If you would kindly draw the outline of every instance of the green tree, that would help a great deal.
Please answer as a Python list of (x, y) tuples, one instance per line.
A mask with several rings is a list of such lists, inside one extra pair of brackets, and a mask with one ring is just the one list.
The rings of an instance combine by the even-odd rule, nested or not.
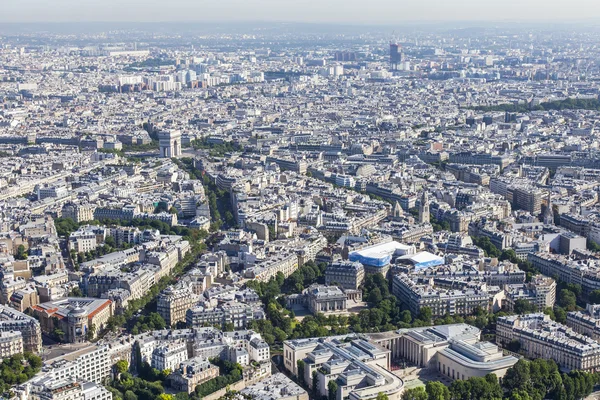
[(562, 289), (560, 292), (559, 297), (559, 302), (558, 300), (559, 305), (567, 311), (574, 311), (577, 309), (576, 300), (576, 295), (570, 290), (566, 289)]
[(28, 255), (24, 245), (19, 245), (17, 249), (17, 252), (15, 256), (15, 259), (20, 260), (26, 260), (28, 257)]
[(88, 329), (86, 333), (86, 339), (89, 341), (93, 340), (95, 337), (96, 331), (96, 327), (93, 323), (92, 325), (88, 327)]
[(600, 289), (596, 289), (591, 292), (590, 291), (589, 298), (590, 303), (595, 304), (600, 304)]
[(402, 394), (402, 400), (428, 400), (428, 395), (424, 387), (415, 387), (417, 388), (406, 389)]
[(55, 328), (52, 333), (55, 337), (62, 341), (64, 337), (65, 333), (59, 328)]
[(278, 327), (275, 327), (273, 333), (274, 331), (275, 338), (277, 342), (282, 342), (286, 340), (287, 339), (287, 335), (285, 331), (282, 329)]
[(503, 387), (510, 391), (517, 390), (526, 390), (528, 382), (530, 381), (530, 377), (529, 362), (521, 359), (512, 367), (508, 370), (503, 379)]
[(404, 322), (405, 323), (410, 324), (412, 320), (412, 316), (409, 310), (405, 310), (400, 313), (400, 321)]
[(376, 398), (376, 400), (389, 400), (389, 399), (388, 395), (382, 392), (379, 392)]
[(328, 383), (328, 400), (335, 400), (337, 395), (338, 387), (338, 386), (335, 380), (330, 380)]
[(561, 323), (565, 323), (566, 321), (566, 319), (567, 313), (565, 309), (559, 306), (555, 306), (554, 311), (555, 317), (555, 321)]
[(430, 324), (431, 323), (432, 315), (432, 311), (430, 307), (421, 307), (420, 311), (419, 309), (419, 314), (418, 319), (425, 322), (426, 324)]
[(132, 391), (131, 390), (127, 390), (124, 394), (124, 400), (138, 400), (138, 396)]
[(107, 236), (105, 239), (104, 243), (109, 246), (113, 248), (116, 248), (116, 242), (114, 237), (112, 236)]
[(298, 378), (301, 385), (305, 385), (306, 384), (304, 376), (305, 372), (305, 362), (302, 360), (298, 360), (297, 363)]
[(115, 365), (115, 369), (117, 373), (121, 374), (127, 372), (129, 368), (129, 365), (127, 361), (125, 360), (119, 360)]
[(84, 295), (80, 288), (79, 287), (75, 287), (70, 291), (69, 296), (70, 297), (84, 297)]
[(452, 382), (450, 387), (451, 399), (454, 400), (466, 400), (471, 399), (471, 385), (469, 381), (465, 380), (456, 380)]
[(450, 400), (451, 395), (449, 390), (447, 386), (446, 386), (440, 382), (434, 381), (429, 381), (426, 385), (426, 392), (429, 400)]
[(379, 304), (383, 299), (380, 289), (376, 286), (369, 294), (368, 301), (370, 304), (375, 306)]
[(516, 254), (516, 252), (512, 249), (506, 249), (502, 251), (499, 259), (502, 261), (507, 260), (511, 262), (511, 263), (518, 264), (520, 261)]
[(517, 314), (523, 314), (532, 313), (537, 311), (537, 307), (532, 303), (524, 299), (519, 299), (515, 301), (514, 308), (514, 312)]
[(549, 316), (552, 320), (556, 320), (556, 317), (554, 311), (551, 307), (546, 307), (543, 311), (543, 313)]
[(600, 245), (589, 239), (587, 241), (587, 249), (591, 251), (596, 252), (600, 251)]

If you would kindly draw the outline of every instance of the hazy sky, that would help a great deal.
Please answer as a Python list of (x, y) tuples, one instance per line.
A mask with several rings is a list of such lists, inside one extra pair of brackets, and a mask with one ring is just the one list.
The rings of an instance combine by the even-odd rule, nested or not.
[(534, 21), (600, 19), (600, 0), (389, 0), (0, 0), (0, 22), (53, 22), (88, 21), (201, 21), (205, 20), (234, 21), (246, 20), (259, 21), (330, 22), (360, 23), (392, 23), (402, 21), (453, 20)]

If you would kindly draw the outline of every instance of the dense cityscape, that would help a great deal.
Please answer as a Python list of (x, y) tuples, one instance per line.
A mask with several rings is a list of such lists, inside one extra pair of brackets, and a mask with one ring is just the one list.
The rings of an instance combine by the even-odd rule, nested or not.
[(600, 182), (600, 31), (583, 26), (493, 25), (466, 27), (387, 27), (248, 23), (230, 27), (217, 25), (147, 26), (0, 26), (0, 398), (24, 400), (544, 400), (596, 399), (600, 388)]

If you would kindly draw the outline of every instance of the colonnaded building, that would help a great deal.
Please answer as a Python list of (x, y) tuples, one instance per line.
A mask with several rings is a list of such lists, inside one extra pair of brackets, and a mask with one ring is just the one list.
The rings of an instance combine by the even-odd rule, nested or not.
[[(336, 395), (337, 400), (348, 398), (352, 400), (366, 400), (374, 398), (381, 392), (388, 395), (390, 400), (400, 399), (405, 386), (402, 380), (390, 372), (392, 364), (404, 361), (421, 368), (433, 369), (453, 379), (468, 379), (472, 377), (482, 377), (491, 373), (501, 377), (519, 360), (512, 356), (505, 356), (497, 346), (491, 343), (480, 341), (481, 332), (478, 328), (465, 324), (453, 324), (433, 327), (414, 328), (388, 332), (361, 335), (354, 334), (324, 338), (313, 338), (284, 341), (284, 364), (286, 369), (295, 376), (300, 377), (311, 387), (316, 384), (318, 393), (323, 396), (328, 396), (328, 385), (330, 381), (335, 381), (339, 389)], [(316, 372), (314, 381), (312, 373)]]

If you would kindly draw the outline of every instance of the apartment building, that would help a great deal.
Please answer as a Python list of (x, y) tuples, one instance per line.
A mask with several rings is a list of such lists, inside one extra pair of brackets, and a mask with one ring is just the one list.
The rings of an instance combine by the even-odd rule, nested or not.
[(213, 307), (207, 307), (200, 305), (188, 309), (186, 313), (186, 323), (188, 327), (219, 326), (225, 326), (225, 324), (233, 324), (234, 328), (243, 329), (248, 327), (251, 321), (261, 319), (265, 319), (265, 314), (261, 305), (255, 304), (245, 304), (234, 301), (230, 301)]
[(21, 332), (23, 343), (23, 350), (39, 354), (42, 349), (42, 330), (39, 322), (34, 318), (13, 309), (7, 306), (0, 305), (0, 332), (13, 332), (17, 331)]
[(590, 337), (595, 340), (600, 340), (600, 305), (594, 304), (587, 304), (585, 310), (581, 311), (575, 311), (567, 313), (566, 325), (578, 333)]
[(364, 282), (365, 272), (363, 265), (358, 262), (341, 261), (330, 264), (325, 271), (325, 283), (328, 285), (336, 285), (344, 289), (357, 290), (362, 284)]
[(187, 285), (179, 285), (176, 287), (168, 287), (159, 294), (157, 301), (157, 311), (169, 326), (175, 326), (178, 322), (185, 321), (187, 310), (191, 308), (197, 300), (197, 296), (191, 291)]
[(169, 343), (158, 347), (152, 352), (151, 365), (154, 368), (158, 369), (159, 371), (168, 370), (172, 371), (178, 368), (180, 364), (188, 359), (188, 355), (187, 344), (185, 340), (180, 340), (175, 342)]
[(73, 351), (46, 363), (47, 374), (55, 379), (75, 378), (76, 379), (100, 384), (110, 375), (111, 363), (110, 350), (109, 346), (102, 346), (92, 345), (79, 350)]
[(219, 368), (211, 363), (206, 359), (202, 357), (194, 357), (180, 363), (178, 367), (170, 374), (168, 378), (173, 389), (179, 392), (186, 392), (190, 394), (194, 391), (197, 385), (219, 376)]
[(23, 342), (23, 337), (20, 331), (2, 331), (0, 334), (0, 358), (4, 359), (18, 353), (23, 353), (24, 349)]
[(579, 370), (596, 372), (600, 367), (600, 345), (596, 340), (578, 333), (566, 326), (553, 321), (547, 315), (539, 313), (519, 316), (506, 316), (498, 318), (496, 331), (497, 343), (504, 348), (512, 342), (518, 342), (521, 350), (529, 359), (544, 358), (554, 360), (563, 371)]
[(402, 273), (394, 276), (392, 282), (392, 292), (414, 315), (418, 315), (422, 307), (428, 307), (431, 311), (434, 318), (441, 317), (445, 315), (471, 315), (479, 308), (486, 310), (490, 309), (491, 305), (497, 302), (494, 298), (499, 295), (497, 293), (489, 292), (485, 283), (479, 282), (463, 282), (452, 279), (446, 280), (432, 277), (428, 278), (423, 278)]
[(556, 282), (551, 278), (541, 275), (537, 275), (528, 283), (508, 285), (504, 287), (506, 297), (503, 303), (503, 308), (510, 312), (514, 312), (514, 305), (517, 300), (523, 300), (534, 305), (536, 310), (541, 312), (548, 308), (553, 308), (556, 298)]

